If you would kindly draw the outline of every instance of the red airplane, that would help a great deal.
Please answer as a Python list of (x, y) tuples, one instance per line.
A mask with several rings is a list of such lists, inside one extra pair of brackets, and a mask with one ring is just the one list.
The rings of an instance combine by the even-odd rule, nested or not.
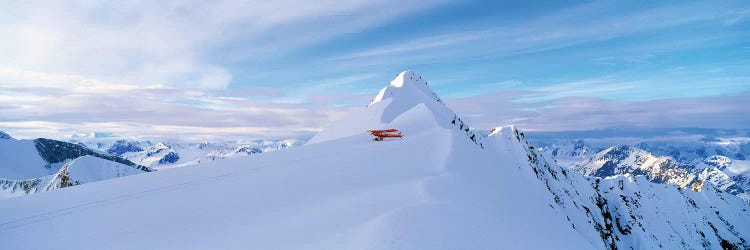
[(396, 129), (387, 129), (383, 130), (367, 130), (370, 134), (376, 137), (372, 140), (378, 141), (382, 141), (386, 138), (401, 138), (403, 137), (400, 131)]

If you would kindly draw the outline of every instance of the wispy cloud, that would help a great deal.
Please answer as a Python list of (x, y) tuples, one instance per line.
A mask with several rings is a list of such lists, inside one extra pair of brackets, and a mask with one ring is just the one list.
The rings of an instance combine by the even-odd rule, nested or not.
[(620, 82), (614, 81), (610, 79), (602, 78), (600, 79), (590, 79), (566, 82), (546, 86), (534, 89), (536, 93), (525, 98), (518, 99), (517, 102), (523, 103), (536, 102), (556, 99), (564, 97), (578, 97), (601, 96), (607, 96), (616, 93), (621, 93), (628, 90), (635, 90), (644, 88), (648, 85), (642, 81), (624, 81)]
[[(21, 138), (33, 137), (43, 135), (49, 137), (65, 137), (74, 133), (107, 132), (128, 136), (157, 136), (230, 137), (291, 137), (308, 136), (332, 120), (338, 119), (351, 108), (333, 105), (343, 99), (334, 97), (308, 99), (303, 103), (281, 103), (270, 100), (285, 94), (282, 90), (268, 88), (231, 90), (216, 90), (111, 84), (78, 76), (50, 74), (25, 71), (5, 71), (23, 75), (13, 84), (0, 84), (0, 122), (0, 128)], [(51, 81), (36, 82), (40, 77)], [(342, 80), (333, 84), (345, 84)]]
[(126, 3), (102, 1), (69, 1), (63, 4), (49, 1), (20, 2), (3, 4), (4, 17), (0, 17), (0, 36), (7, 38), (0, 40), (0, 66), (42, 72), (56, 72), (137, 85), (156, 85), (216, 89), (226, 88), (232, 81), (234, 75), (223, 63), (232, 58), (241, 58), (246, 62), (256, 62), (306, 46), (310, 46), (334, 37), (381, 25), (401, 16), (442, 5), (448, 1), (399, 1), (399, 8), (393, 8), (394, 1), (322, 1), (310, 2), (288, 1), (241, 1), (224, 0), (211, 2), (193, 1), (160, 2), (156, 1), (131, 1)]
[(542, 102), (521, 104), (514, 101), (535, 94), (530, 92), (501, 92), (466, 98), (447, 100), (448, 104), (458, 112), (466, 115), (466, 120), (478, 128), (488, 128), (500, 125), (515, 124), (529, 130), (552, 131), (567, 131), (618, 128), (663, 128), (686, 127), (734, 129), (749, 129), (750, 118), (741, 114), (750, 112), (750, 91), (733, 95), (709, 97), (667, 99), (643, 101), (621, 101), (590, 97), (568, 97)]
[[(700, 116), (713, 117), (712, 111), (727, 115), (726, 124), (740, 126), (739, 118), (729, 118), (727, 111), (733, 104), (717, 98), (748, 90), (747, 46), (742, 43), (747, 36), (748, 6), (745, 2), (697, 2), (632, 4), (628, 2), (595, 2), (544, 10), (523, 17), (493, 13), (459, 13), (476, 5), (451, 1), (271, 1), (144, 1), (110, 2), (96, 0), (57, 2), (45, 1), (1, 2), (0, 34), (0, 74), (0, 128), (20, 137), (69, 135), (74, 132), (114, 132), (125, 135), (188, 134), (192, 136), (307, 136), (365, 102), (397, 72), (409, 68), (423, 73), (434, 89), (446, 98), (475, 96), (469, 99), (453, 99), (459, 112), (479, 120), (513, 122), (537, 129), (570, 129), (621, 124), (662, 125), (653, 119), (709, 126), (696, 121)], [(662, 117), (644, 105), (659, 105), (672, 108)], [(625, 114), (636, 122), (605, 113), (605, 108)], [(708, 103), (700, 109), (687, 109), (691, 100)], [(732, 97), (727, 99), (744, 105), (744, 99)], [(500, 90), (508, 92), (482, 95)], [(441, 8), (454, 5), (460, 8)]]
[[(405, 57), (414, 58), (428, 58), (444, 60), (476, 60), (480, 58), (536, 53), (638, 34), (699, 22), (720, 21), (737, 15), (732, 7), (703, 2), (696, 2), (673, 6), (656, 7), (648, 9), (629, 9), (616, 2), (594, 2), (564, 9), (538, 17), (499, 25), (484, 25), (470, 24), (455, 28), (453, 32), (446, 32), (436, 35), (426, 35), (332, 57), (325, 60), (344, 62), (341, 67), (352, 66), (351, 61), (362, 61), (367, 65), (392, 63)], [(483, 26), (479, 30), (472, 26)]]

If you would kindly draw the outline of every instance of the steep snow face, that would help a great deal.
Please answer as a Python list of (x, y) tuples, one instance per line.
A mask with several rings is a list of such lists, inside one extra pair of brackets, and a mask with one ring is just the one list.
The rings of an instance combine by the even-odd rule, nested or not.
[(553, 196), (551, 206), (569, 221), (572, 228), (589, 238), (598, 236), (604, 245), (600, 248), (615, 249), (644, 249), (661, 248), (700, 249), (744, 249), (750, 247), (745, 239), (750, 231), (748, 212), (748, 205), (734, 196), (718, 191), (707, 182), (700, 193), (687, 189), (680, 189), (673, 186), (656, 184), (642, 176), (634, 176), (627, 174), (604, 179), (584, 176), (555, 165), (525, 140), (524, 134), (509, 127), (501, 130), (505, 140), (518, 141), (518, 143), (505, 143), (516, 150), (499, 150), (509, 152), (525, 152), (532, 172)]
[[(352, 115), (357, 119), (340, 121), (314, 143), (277, 153), (235, 158), (207, 163), (207, 167), (182, 168), (77, 186), (18, 199), (0, 200), (0, 239), (5, 247), (13, 249), (37, 249), (52, 245), (79, 249), (153, 249), (176, 248), (206, 249), (569, 249), (718, 248), (725, 245), (741, 248), (748, 247), (744, 239), (750, 235), (749, 206), (734, 196), (713, 191), (708, 183), (701, 193), (653, 183), (637, 178), (602, 179), (585, 177), (551, 163), (526, 141), (524, 134), (511, 126), (497, 128), (480, 141), (468, 139), (464, 124), (449, 110), (447, 116), (441, 116), (434, 101), (401, 100), (395, 96), (375, 103), (362, 112), (379, 116), (373, 119)], [(392, 126), (404, 131), (402, 140), (374, 141), (363, 130), (353, 133), (355, 128), (370, 128), (377, 126)], [(415, 102), (386, 123), (381, 119), (390, 104)], [(41, 232), (46, 236), (44, 242), (38, 239)]]

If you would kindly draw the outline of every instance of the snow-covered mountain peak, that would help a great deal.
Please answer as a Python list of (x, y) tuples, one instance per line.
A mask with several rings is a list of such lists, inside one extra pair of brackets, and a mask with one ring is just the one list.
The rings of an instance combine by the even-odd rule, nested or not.
[(2, 131), (0, 131), (0, 140), (13, 140), (15, 139), (6, 133)]
[(371, 105), (378, 103), (384, 100), (393, 98), (406, 99), (417, 101), (427, 102), (427, 100), (433, 100), (429, 102), (436, 102), (444, 105), (442, 101), (430, 88), (425, 80), (423, 80), (421, 76), (409, 70), (407, 70), (400, 73), (385, 87), (380, 91), (370, 104)]
[(111, 154), (120, 156), (121, 155), (128, 152), (138, 152), (143, 150), (143, 149), (139, 144), (137, 141), (130, 141), (122, 139), (113, 142), (106, 150), (106, 152)]
[(520, 141), (521, 137), (519, 137), (520, 133), (520, 131), (513, 125), (508, 125), (506, 126), (499, 126), (492, 129), (487, 137), (489, 138), (498, 139), (496, 138), (511, 139), (516, 138)]
[(397, 75), (395, 79), (391, 81), (390, 86), (397, 87), (403, 87), (404, 84), (409, 83), (415, 82), (414, 79), (415, 76), (419, 77), (420, 81), (421, 80), (421, 76), (419, 76), (412, 71), (410, 70), (405, 70)]
[(706, 166), (714, 167), (718, 169), (723, 171), (724, 170), (731, 165), (732, 165), (732, 159), (729, 158), (725, 156), (715, 155), (713, 156), (708, 157), (702, 161)]
[(207, 141), (203, 141), (193, 146), (197, 149), (208, 149), (217, 150), (224, 149), (224, 146), (219, 144)]
[(422, 77), (411, 71), (405, 71), (400, 73), (386, 86), (382, 89), (365, 109), (353, 113), (344, 119), (334, 123), (311, 139), (307, 144), (312, 144), (357, 135), (364, 135), (364, 131), (372, 129), (388, 129), (393, 128), (398, 129), (408, 136), (438, 127), (448, 128), (453, 126), (470, 133), (469, 126), (459, 119), (453, 111), (449, 109), (437, 95), (429, 88), (428, 84)]
[(581, 162), (585, 160), (594, 155), (596, 151), (587, 146), (583, 140), (579, 139), (578, 140), (566, 141), (559, 141), (552, 144), (543, 145), (541, 150), (552, 158), (556, 161), (562, 166), (571, 166)]
[(505, 126), (502, 126), (496, 127), (491, 130), (489, 135), (491, 136), (495, 136), (501, 134), (510, 134), (517, 130), (515, 126), (516, 125), (509, 125)]
[(162, 149), (171, 149), (171, 146), (168, 144), (164, 142), (160, 142), (151, 147), (151, 149), (157, 150)]

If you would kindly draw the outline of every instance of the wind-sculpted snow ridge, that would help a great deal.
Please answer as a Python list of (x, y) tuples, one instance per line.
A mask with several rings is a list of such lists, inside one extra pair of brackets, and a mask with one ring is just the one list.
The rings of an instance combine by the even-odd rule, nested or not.
[[(641, 177), (625, 176), (606, 179), (591, 177), (557, 166), (527, 142), (524, 133), (512, 126), (498, 127), (476, 143), (467, 137), (467, 132), (451, 122), (456, 115), (425, 87), (408, 87), (422, 78), (408, 71), (400, 74), (366, 109), (332, 125), (303, 146), (291, 148), (278, 153), (234, 158), (207, 163), (208, 167), (179, 168), (82, 185), (15, 199), (0, 200), (0, 240), (7, 249), (38, 249), (50, 246), (64, 246), (71, 249), (429, 249), (744, 249), (750, 247), (746, 240), (750, 232), (750, 207), (737, 197), (716, 190), (707, 182), (700, 192), (669, 185), (654, 184)], [(405, 133), (402, 140), (373, 141), (365, 129), (396, 128)]]
[(364, 111), (355, 113), (318, 134), (308, 141), (307, 144), (313, 144), (359, 134), (364, 130), (397, 128), (407, 137), (411, 134), (418, 133), (424, 124), (406, 124), (396, 118), (417, 107), (423, 107), (430, 112), (430, 117), (442, 127), (446, 128), (450, 127), (463, 133), (474, 144), (483, 148), (482, 136), (477, 133), (454, 112), (448, 108), (442, 100), (429, 88), (429, 84), (418, 75), (408, 69), (398, 74), (394, 80), (381, 90)]

